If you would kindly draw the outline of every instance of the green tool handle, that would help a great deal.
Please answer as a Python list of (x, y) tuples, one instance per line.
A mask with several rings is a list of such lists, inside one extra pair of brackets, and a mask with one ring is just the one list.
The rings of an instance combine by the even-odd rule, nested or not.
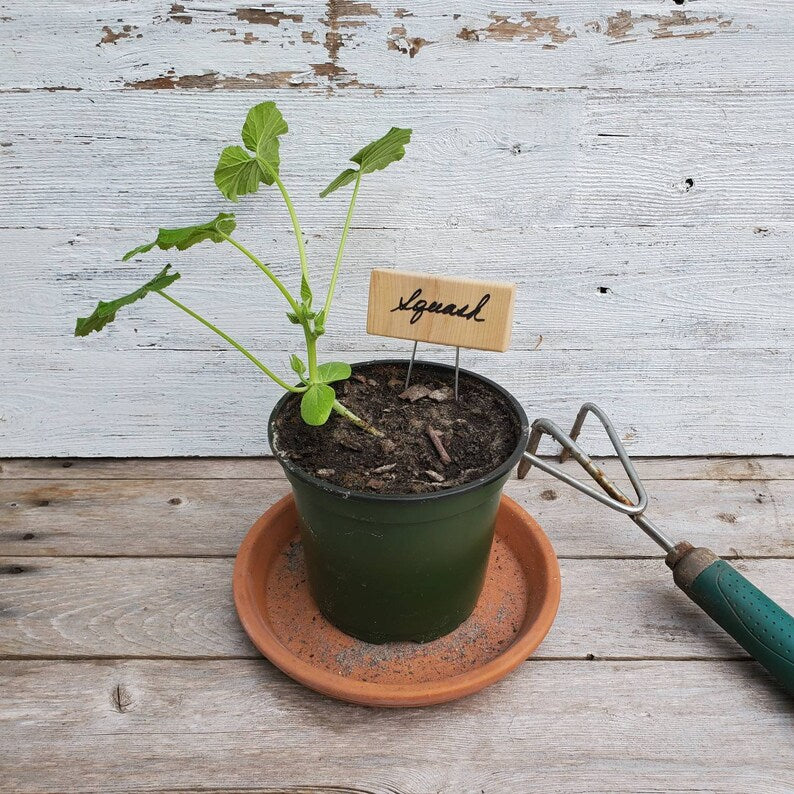
[(794, 695), (794, 617), (783, 609), (752, 584), (731, 565), (706, 548), (694, 548), (686, 542), (677, 544), (667, 557), (667, 564), (672, 569), (676, 584), (718, 624), (724, 629), (776, 679), (790, 695)]

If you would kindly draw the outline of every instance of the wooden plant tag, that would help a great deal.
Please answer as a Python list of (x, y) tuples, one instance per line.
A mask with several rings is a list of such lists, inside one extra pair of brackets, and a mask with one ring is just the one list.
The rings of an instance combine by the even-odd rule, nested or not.
[(371, 334), (434, 343), (502, 352), (509, 348), (511, 336), (515, 291), (515, 284), (447, 277), (387, 269), (375, 268), (371, 274), (367, 323), (367, 331)]

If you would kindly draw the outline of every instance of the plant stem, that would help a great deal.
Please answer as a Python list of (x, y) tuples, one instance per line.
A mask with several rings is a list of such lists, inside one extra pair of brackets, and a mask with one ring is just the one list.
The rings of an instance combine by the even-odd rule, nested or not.
[(351, 422), (374, 436), (382, 438), (385, 434), (352, 412), (336, 399), (333, 404), (333, 410)]
[(260, 159), (259, 162), (272, 176), (280, 191), (287, 207), (292, 223), (298, 249), (302, 276), (304, 281), (308, 286), (309, 280), (308, 267), (301, 227), (294, 208), (287, 190), (278, 173), (266, 162)]
[(292, 222), (293, 228), (297, 243), (300, 261), (302, 276), (306, 283), (309, 284), (308, 266), (301, 226), (298, 220), (297, 215), (286, 188), (278, 175), (275, 173), (275, 179), (287, 207)]
[(310, 382), (316, 382), (317, 378), (317, 362), (316, 339), (312, 333), (308, 323), (302, 323), (303, 327), (306, 344), (309, 375)]
[(355, 204), (361, 181), (362, 172), (359, 170), (352, 195), (335, 262), (323, 312), (323, 321), (327, 321), (339, 271), (348, 234), (352, 219)]
[(161, 290), (153, 290), (159, 295), (207, 327), (244, 355), (261, 370), (285, 390), (298, 393), (306, 391), (306, 387), (296, 387), (288, 384), (274, 373), (245, 348), (228, 335), (222, 331), (213, 324), (172, 297)]
[(294, 312), (298, 312), (298, 304), (283, 284), (266, 265), (247, 249), (231, 237), (222, 232), (219, 232), (223, 237), (252, 261), (276, 286), (281, 292), (287, 300)]

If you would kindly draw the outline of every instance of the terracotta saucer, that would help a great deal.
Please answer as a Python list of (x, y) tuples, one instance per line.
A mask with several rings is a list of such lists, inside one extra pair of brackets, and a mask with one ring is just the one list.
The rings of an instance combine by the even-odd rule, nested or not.
[(498, 515), (495, 538), (482, 595), (472, 616), (452, 633), (426, 644), (406, 642), (372, 645), (351, 637), (332, 626), (319, 612), (309, 593), (293, 498), (290, 494), (275, 504), (252, 527), (241, 546), (236, 559), (233, 580), (234, 598), (242, 626), (256, 646), (270, 661), (295, 680), (325, 695), (363, 705), (401, 707), (436, 704), (469, 695), (504, 677), (522, 663), (541, 642), (552, 625), (560, 599), (560, 579), (558, 563), (551, 544), (536, 521), (510, 498), (503, 496)]

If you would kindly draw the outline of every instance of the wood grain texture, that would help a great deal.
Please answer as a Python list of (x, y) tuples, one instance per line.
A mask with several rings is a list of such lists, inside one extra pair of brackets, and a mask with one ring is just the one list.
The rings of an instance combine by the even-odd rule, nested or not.
[(474, 1), (460, 6), (456, 12), (439, 0), (410, 3), (410, 10), (396, 2), (293, 2), (243, 7), (237, 2), (167, 4), (149, 0), (121, 6), (108, 0), (88, 5), (65, 0), (43, 3), (8, 0), (3, 4), (5, 34), (0, 56), (6, 64), (0, 85), (6, 89), (98, 89), (241, 90), (261, 88), (355, 90), (401, 88), (518, 86), (540, 88), (707, 88), (722, 87), (779, 88), (791, 86), (792, 7), (785, 0), (736, 2), (701, 1), (683, 8), (640, 0), (551, 0), (542, 4), (504, 0), (496, 5)]
[[(195, 406), (196, 365), (170, 351), (214, 350), (216, 346), (157, 306), (136, 306), (122, 327), (82, 348), (68, 334), (77, 306), (138, 279), (142, 265), (119, 266), (116, 253), (150, 236), (152, 227), (201, 220), (218, 212), (218, 197), (209, 177), (220, 147), (236, 140), (245, 109), (257, 100), (278, 98), (292, 129), (283, 147), (283, 170), (310, 233), (309, 248), (321, 285), (325, 282), (345, 204), (340, 196), (320, 202), (316, 191), (361, 142), (378, 135), (391, 123), (411, 124), (415, 135), (406, 161), (367, 182), (356, 218), (346, 288), (360, 290), (372, 265), (426, 268), (429, 250), (437, 272), (518, 282), (515, 346), (501, 370), (513, 390), (528, 376), (572, 403), (589, 397), (624, 409), (624, 373), (640, 386), (633, 401), (636, 454), (791, 453), (794, 429), (781, 407), (791, 401), (791, 189), (794, 178), (789, 58), (793, 8), (784, 1), (661, 9), (646, 2), (551, 2), (538, 7), (472, 4), (453, 13), (435, 0), (406, 8), (393, 4), (300, 2), (270, 7), (204, 4), (33, 3), (10, 0), (4, 5), (0, 51), (7, 66), (0, 80), (0, 189), (16, 198), (4, 210), (2, 241), (10, 257), (2, 272), (12, 286), (0, 299), (0, 309), (10, 317), (0, 332), (4, 371), (12, 372), (0, 403), (0, 454), (246, 454), (266, 452), (251, 425), (262, 413), (252, 377), (242, 376), (238, 426), (223, 416), (229, 387), (207, 384), (207, 402)], [(248, 281), (229, 272), (230, 253), (204, 247), (183, 260), (209, 269), (180, 284), (198, 302), (212, 305), (230, 330), (280, 355), (290, 339), (280, 313), (240, 312), (235, 287), (248, 291)], [(91, 396), (83, 390), (93, 371), (112, 372), (111, 362), (74, 356), (72, 350), (125, 350), (117, 368), (138, 385), (150, 372), (125, 351), (160, 350), (173, 379), (150, 405), (131, 397), (135, 416), (106, 416), (126, 383), (100, 378)], [(296, 272), (286, 216), (278, 202), (259, 197), (240, 205), (241, 225), (284, 276)], [(334, 311), (328, 354), (398, 350), (397, 342), (365, 338), (361, 306)], [(579, 379), (558, 380), (568, 358), (526, 361), (535, 348), (559, 351), (606, 350), (592, 392), (578, 396)], [(630, 374), (615, 357), (648, 350), (652, 371), (675, 370), (683, 382), (670, 384), (679, 432), (659, 443), (662, 406), (642, 354)], [(207, 429), (183, 427), (152, 407), (167, 396), (209, 419)], [(759, 351), (734, 374), (733, 355), (679, 361), (678, 349)], [(55, 394), (79, 394), (70, 419), (48, 409)], [(692, 382), (712, 401), (709, 411), (689, 400)], [(581, 352), (570, 368), (578, 377), (592, 371)]]
[[(371, 266), (390, 265), (515, 281), (518, 285), (513, 349), (503, 358), (464, 357), (463, 364), (499, 380), (518, 395), (531, 415), (546, 414), (563, 421), (587, 398), (601, 403), (623, 422), (632, 454), (775, 454), (793, 451), (791, 332), (791, 140), (791, 105), (785, 92), (721, 91), (711, 92), (462, 90), (439, 88), (371, 95), (367, 92), (281, 91), (277, 96), (292, 126), (283, 151), (284, 172), (310, 234), (308, 250), (320, 289), (326, 284), (344, 210), (342, 199), (318, 200), (315, 190), (350, 154), (353, 129), (366, 139), (400, 118), (416, 128), (409, 156), (386, 175), (374, 175), (362, 194), (342, 282), (350, 294), (363, 294)], [(135, 284), (159, 262), (119, 264), (117, 254), (151, 237), (153, 226), (200, 220), (218, 212), (218, 196), (209, 178), (219, 147), (236, 139), (245, 108), (274, 92), (125, 91), (3, 93), (0, 184), (15, 199), (5, 211), (0, 238), (8, 255), (0, 309), (9, 319), (0, 331), (5, 387), (0, 398), (0, 455), (233, 455), (265, 453), (263, 421), (278, 392), (172, 309), (153, 300), (130, 309), (108, 333), (85, 341), (71, 338), (74, 317), (86, 306)], [(180, 256), (180, 295), (285, 372), (292, 329), (237, 253), (205, 245)], [(262, 254), (295, 286), (295, 260), (285, 212), (274, 197), (259, 196), (240, 205), (240, 239)], [(328, 357), (356, 360), (403, 350), (397, 341), (364, 336), (364, 302), (335, 306), (325, 343)], [(241, 310), (239, 291), (268, 302), (269, 312)], [(719, 36), (684, 41), (703, 49)], [(449, 350), (430, 350), (422, 354), (448, 361)], [(316, 135), (318, 107), (330, 122)], [(135, 119), (168, 119), (168, 124), (130, 124)], [(592, 438), (594, 452), (609, 452), (603, 440)], [(162, 26), (192, 27), (171, 19)]]
[[(282, 476), (270, 479), (169, 479), (160, 467), (149, 474), (163, 473), (160, 479), (117, 479), (0, 479), (0, 554), (21, 555), (233, 556), (246, 532), (263, 511), (289, 490)], [(794, 557), (794, 480), (726, 480), (648, 479), (649, 515), (675, 537), (711, 547), (718, 554), (729, 557)], [(661, 557), (661, 551), (629, 521), (547, 476), (539, 474), (523, 481), (510, 480), (505, 491), (538, 519), (561, 557)], [(645, 476), (646, 466), (639, 464), (640, 475)], [(133, 462), (127, 469), (134, 472), (139, 466)], [(573, 466), (565, 469), (578, 474)]]
[[(0, 222), (0, 455), (262, 455), (267, 414), (277, 394), (224, 349), (153, 301), (133, 307), (107, 334), (85, 341), (69, 336), (78, 310), (133, 284), (162, 261), (119, 263), (118, 254), (150, 238), (154, 227), (208, 220), (222, 207), (210, 176), (221, 146), (236, 142), (245, 112), (255, 102), (276, 98), (291, 126), (282, 148), (284, 176), (301, 214), (316, 283), (326, 285), (345, 208), (342, 195), (321, 202), (316, 193), (360, 145), (396, 123), (415, 129), (406, 160), (364, 184), (341, 283), (363, 297), (370, 267), (390, 266), (517, 282), (514, 346), (507, 355), (465, 354), (462, 363), (504, 383), (537, 415), (568, 424), (585, 398), (607, 407), (632, 455), (793, 453), (792, 264), (794, 163), (791, 53), (794, 42), (794, 5), (788, 0), (668, 2), (601, 0), (448, 4), (294, 0), (288, 4), (3, 0), (0, 12), (0, 188), (7, 197)], [(792, 790), (794, 709), (756, 665), (677, 591), (655, 548), (628, 520), (602, 509), (537, 471), (506, 489), (539, 519), (562, 557), (563, 599), (558, 621), (538, 654), (505, 681), (471, 698), (435, 709), (390, 712), (346, 706), (309, 693), (258, 658), (233, 618), (230, 589), (231, 559), (247, 527), (287, 488), (273, 460), (27, 460), (0, 461), (0, 656), (0, 694), (0, 789), (18, 792), (222, 792), (373, 794), (686, 791), (776, 794)], [(639, 460), (654, 516), (666, 530), (738, 559), (738, 567), (791, 611), (794, 475), (790, 458)], [(179, 294), (277, 366), (285, 367), (295, 337), (236, 253), (205, 245), (172, 260), (184, 272)], [(240, 238), (296, 286), (294, 245), (282, 205), (270, 194), (240, 202)], [(399, 342), (365, 337), (363, 303), (334, 307), (325, 353), (350, 361), (408, 352)], [(608, 454), (604, 437), (587, 432), (584, 447)], [(449, 352), (428, 347), (424, 357), (448, 361)]]
[[(4, 557), (0, 559), (3, 604), (0, 613), (0, 657), (259, 657), (238, 623), (231, 592), (232, 559), (73, 559)], [(540, 658), (586, 659), (588, 655), (606, 659), (674, 658), (685, 659), (745, 658), (744, 651), (674, 586), (671, 573), (661, 560), (560, 560), (563, 593), (557, 618), (547, 638), (533, 656)], [(794, 612), (794, 560), (736, 560), (735, 567), (785, 609)]]
[(0, 662), (0, 715), (5, 751), (0, 759), (5, 784), (20, 794), (57, 791), (148, 792), (344, 792), (348, 794), (458, 794), (462, 792), (528, 793), (669, 791), (673, 789), (734, 794), (783, 794), (789, 790), (794, 767), (790, 744), (794, 710), (762, 672), (751, 662), (528, 662), (501, 683), (462, 701), (435, 708), (390, 711), (343, 705), (308, 692), (262, 661), (142, 661)]
[[(276, 99), (291, 128), (281, 145), (281, 173), (308, 231), (342, 225), (347, 204), (341, 192), (323, 200), (318, 193), (361, 144), (378, 137), (393, 123), (414, 128), (405, 159), (366, 180), (354, 219), (357, 226), (409, 229), (520, 229), (529, 226), (653, 226), (704, 225), (768, 227), (793, 223), (788, 191), (794, 177), (794, 146), (786, 132), (794, 113), (786, 93), (539, 92), (509, 89), (459, 91), (442, 88), (417, 92), (396, 90), (377, 97), (362, 93), (184, 92), (44, 92), (0, 94), (2, 133), (0, 187), (16, 196), (3, 215), (3, 226), (173, 226), (214, 217), (223, 202), (211, 179), (221, 147), (237, 142), (247, 109), (256, 102)], [(239, 203), (241, 224), (285, 229), (289, 220), (276, 194), (266, 192)], [(167, 119), (169, 123), (130, 123), (130, 119)], [(17, 189), (21, 173), (27, 175), (24, 192)], [(500, 263), (486, 259), (486, 265), (497, 273)]]
[[(282, 468), (272, 457), (254, 457), (238, 458), (217, 458), (118, 459), (110, 458), (55, 459), (51, 458), (0, 458), (0, 479), (68, 480), (163, 479), (169, 480), (212, 479), (283, 479)], [(664, 480), (794, 480), (794, 462), (784, 457), (645, 458), (634, 456), (633, 460), (644, 481)], [(613, 458), (596, 458), (597, 463), (612, 477), (620, 477), (622, 469), (618, 460)], [(542, 472), (531, 469), (525, 483), (548, 478)], [(570, 460), (561, 466), (570, 473), (581, 474), (578, 464)]]
[[(7, 352), (0, 442), (5, 455), (215, 455), (260, 455), (266, 452), (266, 421), (280, 390), (234, 351), (140, 349), (120, 354), (88, 347), (65, 356), (50, 356), (45, 368), (31, 354)], [(664, 350), (642, 353), (630, 350), (599, 351), (596, 361), (591, 351), (557, 351), (540, 349), (524, 357), (507, 378), (501, 354), (466, 351), (460, 365), (508, 386), (530, 417), (547, 416), (566, 425), (587, 398), (606, 408), (631, 454), (649, 455), (694, 454), (705, 447), (714, 454), (777, 453), (794, 448), (794, 425), (791, 421), (792, 350), (682, 351)], [(604, 435), (588, 428), (581, 441), (594, 454), (608, 454), (612, 447)], [(346, 351), (341, 357), (353, 362), (394, 356), (385, 351)], [(441, 354), (422, 352), (418, 359), (452, 362), (455, 352), (443, 347)], [(286, 353), (282, 353), (282, 372), (289, 372)], [(327, 345), (326, 356), (335, 358), (333, 346)]]
[(369, 334), (446, 345), (503, 352), (510, 346), (516, 288), (514, 284), (381, 268), (371, 269), (366, 329)]
[[(338, 286), (356, 300), (336, 300), (327, 334), (319, 343), (337, 351), (379, 349), (406, 355), (410, 344), (365, 335), (366, 309), (364, 302), (371, 267), (391, 265), (464, 277), (490, 271), (518, 285), (512, 351), (521, 353), (516, 366), (537, 350), (723, 350), (789, 347), (794, 287), (790, 275), (794, 228), (543, 227), (496, 230), (447, 229), (443, 230), (353, 229)], [(170, 260), (183, 274), (173, 293), (213, 318), (233, 336), (252, 341), (264, 356), (298, 348), (294, 327), (287, 322), (276, 291), (248, 261), (231, 247), (204, 243), (185, 252), (154, 252), (131, 263), (121, 263), (121, 254), (153, 236), (152, 228), (96, 229), (77, 227), (65, 229), (0, 229), (7, 270), (0, 298), (0, 312), (14, 321), (0, 327), (2, 350), (62, 356), (72, 350), (124, 351), (140, 349), (223, 350), (226, 344), (192, 322), (182, 322), (173, 307), (156, 298), (127, 308), (110, 327), (86, 340), (71, 336), (76, 316), (103, 298), (129, 290)], [(299, 280), (291, 232), (247, 223), (240, 225), (239, 239), (272, 263), (274, 271), (295, 291)], [(339, 235), (336, 229), (321, 229), (310, 235), (307, 246), (318, 292), (327, 285)]]

